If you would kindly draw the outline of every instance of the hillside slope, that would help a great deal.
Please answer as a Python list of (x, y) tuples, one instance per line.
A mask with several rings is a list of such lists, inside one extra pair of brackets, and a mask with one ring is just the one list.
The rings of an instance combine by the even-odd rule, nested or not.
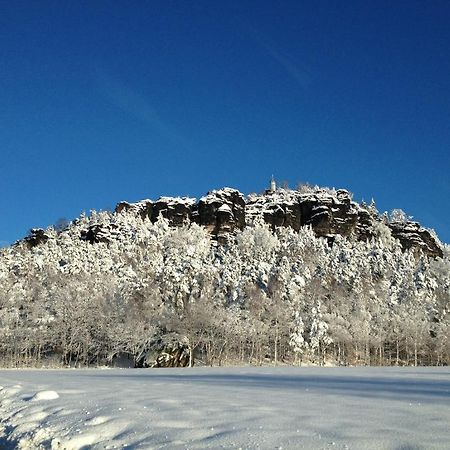
[(450, 360), (450, 263), (448, 246), (441, 244), (435, 234), (416, 223), (403, 220), (390, 221), (373, 206), (355, 203), (346, 190), (306, 189), (299, 191), (280, 189), (245, 197), (237, 190), (225, 188), (211, 193), (200, 199), (164, 197), (156, 201), (145, 200), (137, 203), (119, 202), (114, 213), (93, 211), (90, 216), (83, 215), (60, 231), (35, 229), (23, 240), (0, 251), (0, 356), (4, 366), (127, 364), (134, 366), (168, 366), (192, 364), (197, 359), (209, 364), (284, 362), (290, 364), (303, 362), (345, 364), (448, 364)]

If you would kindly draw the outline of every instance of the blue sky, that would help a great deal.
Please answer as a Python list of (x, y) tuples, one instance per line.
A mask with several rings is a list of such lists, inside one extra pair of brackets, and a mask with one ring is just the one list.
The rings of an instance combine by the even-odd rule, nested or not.
[(10, 243), (24, 236), (30, 227), (50, 225), (62, 217), (72, 219), (85, 210), (113, 208), (118, 201), (173, 195), (201, 196), (210, 189), (231, 185), (246, 193), (263, 190), (272, 174), (294, 186), (300, 181), (352, 190), (355, 200), (374, 198), (380, 211), (401, 208), (424, 225), (435, 229), (442, 240), (450, 243), (450, 12), (450, 2), (389, 2), (213, 1), (0, 2), (0, 187), (3, 209), (0, 219), (0, 244)]

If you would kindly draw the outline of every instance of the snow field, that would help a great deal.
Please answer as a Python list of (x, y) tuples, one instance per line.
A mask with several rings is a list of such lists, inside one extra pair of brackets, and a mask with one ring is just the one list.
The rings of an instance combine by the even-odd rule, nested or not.
[(0, 449), (50, 449), (54, 450), (126, 448), (159, 449), (237, 448), (246, 449), (447, 449), (450, 442), (450, 368), (302, 368), (285, 367), (281, 368), (214, 368), (127, 370), (0, 370)]

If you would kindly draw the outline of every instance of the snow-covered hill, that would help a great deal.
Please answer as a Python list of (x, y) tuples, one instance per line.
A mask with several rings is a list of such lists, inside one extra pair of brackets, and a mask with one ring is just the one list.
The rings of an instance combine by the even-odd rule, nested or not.
[(318, 364), (450, 364), (450, 263), (448, 246), (442, 245), (432, 233), (396, 214), (391, 221), (377, 213), (375, 206), (355, 204), (346, 190), (309, 189), (298, 191), (280, 189), (244, 198), (238, 191), (227, 188), (211, 192), (200, 200), (163, 198), (155, 202), (120, 203), (114, 213), (96, 212), (81, 216), (62, 230), (34, 230), (26, 239), (0, 251), (0, 361), (3, 366), (62, 366), (95, 365), (170, 366), (191, 364), (196, 359), (211, 365), (243, 363), (260, 364), (274, 362), (297, 364), (306, 361)]

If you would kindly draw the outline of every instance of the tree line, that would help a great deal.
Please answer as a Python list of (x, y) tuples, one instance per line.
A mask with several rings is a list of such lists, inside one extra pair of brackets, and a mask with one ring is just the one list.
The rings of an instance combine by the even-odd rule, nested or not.
[[(90, 216), (82, 216), (62, 230), (46, 229), (48, 240), (31, 248), (24, 241), (0, 250), (0, 364), (5, 367), (78, 366), (110, 365), (118, 355), (129, 354), (136, 366), (149, 366), (167, 342), (176, 342), (187, 351), (189, 361), (211, 365), (246, 364), (423, 365), (442, 365), (450, 363), (450, 250), (446, 245), (443, 258), (431, 259), (421, 254), (403, 250), (383, 223), (377, 223), (377, 237), (365, 242), (337, 236), (331, 244), (306, 227), (297, 232), (289, 228), (272, 229), (258, 221), (230, 238), (226, 244), (218, 245), (203, 228), (192, 223), (173, 229), (164, 218), (154, 224), (136, 215), (93, 211)], [(80, 232), (95, 223), (111, 231), (109, 242), (93, 244), (80, 239)]]

